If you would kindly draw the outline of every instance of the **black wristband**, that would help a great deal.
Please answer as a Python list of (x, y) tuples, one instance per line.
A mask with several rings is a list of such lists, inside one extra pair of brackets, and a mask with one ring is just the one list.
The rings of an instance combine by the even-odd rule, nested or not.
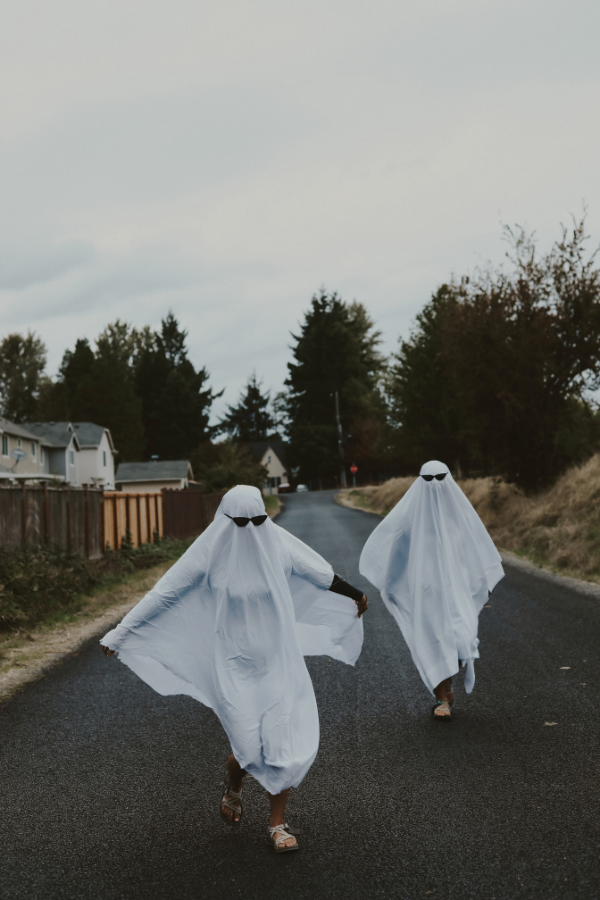
[(329, 589), (329, 591), (348, 597), (357, 602), (361, 601), (364, 593), (351, 585), (335, 574), (332, 584)]

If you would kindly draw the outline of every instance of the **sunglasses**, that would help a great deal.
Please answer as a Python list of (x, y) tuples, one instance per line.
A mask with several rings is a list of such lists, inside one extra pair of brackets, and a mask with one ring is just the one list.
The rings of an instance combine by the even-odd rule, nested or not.
[(433, 480), (434, 478), (439, 481), (441, 481), (445, 478), (448, 473), (438, 473), (440, 474), (433, 475), (429, 474), (425, 475), (421, 475), (421, 477), (425, 480), (429, 482)]
[(224, 514), (229, 518), (233, 520), (235, 524), (239, 527), (245, 527), (251, 521), (253, 525), (258, 526), (264, 523), (268, 517), (268, 514), (260, 515), (252, 517), (234, 517)]

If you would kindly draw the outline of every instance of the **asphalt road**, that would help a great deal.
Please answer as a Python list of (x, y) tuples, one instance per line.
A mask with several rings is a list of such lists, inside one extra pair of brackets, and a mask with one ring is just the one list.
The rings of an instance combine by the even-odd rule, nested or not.
[(276, 857), (264, 843), (268, 801), (257, 783), (248, 784), (245, 824), (235, 832), (219, 821), (218, 805), (228, 745), (215, 715), (188, 697), (161, 698), (116, 660), (103, 658), (95, 641), (45, 678), (0, 706), (0, 898), (4, 899), (157, 898), (161, 900), (369, 898), (497, 898), (596, 898), (600, 896), (600, 819), (598, 811), (600, 712), (597, 693), (600, 646), (600, 604), (596, 601), (511, 568), (481, 615), (481, 654), (474, 693), (468, 698), (459, 686), (451, 723), (437, 722), (430, 716), (430, 699), (415, 670), (399, 632), (375, 591), (357, 573), (359, 553), (377, 518), (335, 505), (331, 493), (290, 496), (279, 522), (329, 559), (338, 573), (368, 592), (364, 651), (355, 669), (325, 658), (308, 659), (320, 711), (322, 734), (318, 759), (289, 805), (289, 821), (301, 830), (301, 852)]

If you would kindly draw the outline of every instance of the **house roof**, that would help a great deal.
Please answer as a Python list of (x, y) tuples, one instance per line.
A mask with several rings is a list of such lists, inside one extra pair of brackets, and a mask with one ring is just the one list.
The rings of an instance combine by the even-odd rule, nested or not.
[(189, 460), (153, 460), (148, 462), (125, 462), (119, 464), (115, 478), (115, 482), (154, 481), (160, 481), (193, 478), (193, 474)]
[(248, 446), (253, 457), (260, 462), (270, 447), (283, 465), (285, 462), (285, 457), (286, 445), (279, 437), (272, 439), (268, 439), (264, 441), (249, 442)]
[(25, 426), (18, 425), (1, 416), (0, 417), (0, 431), (5, 432), (5, 433), (30, 440), (34, 439), (39, 441), (39, 437), (37, 434), (33, 433), (28, 424)]
[(78, 447), (80, 447), (80, 442), (76, 433), (70, 429), (70, 422), (51, 422), (47, 423), (33, 422), (25, 423), (28, 430), (45, 444), (57, 448), (67, 448), (73, 438)]
[(106, 432), (111, 448), (114, 452), (114, 447), (110, 430), (102, 426), (89, 422), (73, 422), (72, 426), (77, 435), (81, 448), (93, 448), (98, 447), (105, 432)]

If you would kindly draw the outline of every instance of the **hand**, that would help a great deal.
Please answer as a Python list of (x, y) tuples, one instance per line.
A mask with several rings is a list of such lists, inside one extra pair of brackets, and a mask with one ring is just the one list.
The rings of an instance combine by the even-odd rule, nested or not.
[(363, 593), (362, 599), (359, 601), (353, 601), (356, 603), (358, 610), (358, 619), (368, 610), (368, 602), (366, 597)]
[(115, 651), (110, 649), (107, 647), (103, 645), (101, 645), (102, 652), (103, 652), (105, 656), (109, 657), (113, 656)]

